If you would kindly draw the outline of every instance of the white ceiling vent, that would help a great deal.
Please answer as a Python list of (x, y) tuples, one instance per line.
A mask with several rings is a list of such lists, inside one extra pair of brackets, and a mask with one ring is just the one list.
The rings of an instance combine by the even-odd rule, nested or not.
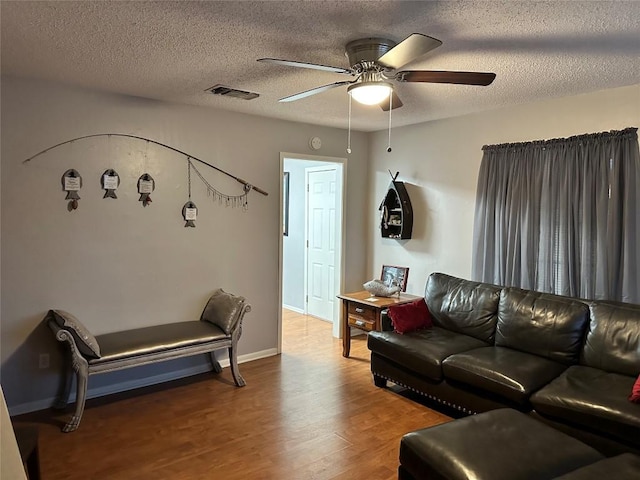
[(216, 85), (206, 90), (207, 91), (215, 95), (237, 98), (247, 100), (251, 100), (259, 97), (259, 94), (257, 93), (245, 91), (232, 88), (221, 85)]

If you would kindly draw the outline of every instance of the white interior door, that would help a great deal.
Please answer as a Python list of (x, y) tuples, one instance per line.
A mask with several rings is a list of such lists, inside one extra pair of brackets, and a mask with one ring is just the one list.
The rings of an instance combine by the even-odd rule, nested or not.
[(333, 321), (336, 297), (335, 284), (336, 252), (336, 231), (338, 219), (336, 215), (336, 210), (338, 190), (336, 166), (310, 168), (306, 170), (307, 200), (307, 313), (316, 317), (329, 321)]

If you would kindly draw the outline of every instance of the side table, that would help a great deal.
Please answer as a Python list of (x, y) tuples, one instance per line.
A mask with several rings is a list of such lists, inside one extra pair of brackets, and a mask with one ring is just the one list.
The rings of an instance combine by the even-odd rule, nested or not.
[(342, 300), (343, 308), (342, 322), (343, 346), (343, 357), (349, 357), (351, 340), (351, 327), (366, 331), (382, 331), (382, 326), (381, 317), (382, 311), (390, 306), (411, 302), (422, 297), (401, 293), (400, 296), (386, 297), (376, 297), (365, 291), (337, 295)]

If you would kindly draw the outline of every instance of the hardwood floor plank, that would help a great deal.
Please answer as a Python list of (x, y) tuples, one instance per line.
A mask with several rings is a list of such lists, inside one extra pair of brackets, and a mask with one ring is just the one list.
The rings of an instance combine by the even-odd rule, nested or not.
[(403, 434), (416, 429), (449, 421), (448, 417), (389, 390), (379, 389), (373, 385), (365, 336), (353, 336), (350, 359), (342, 357), (342, 341), (331, 337), (331, 324), (286, 310), (283, 314), (283, 355), (242, 364), (240, 368), (247, 382), (246, 388), (235, 388), (228, 367), (219, 375), (208, 373), (159, 385), (88, 401), (81, 427), (75, 432), (66, 435), (59, 430), (69, 415), (46, 411), (17, 417), (14, 421), (38, 422), (40, 426), (40, 456), (42, 475), (45, 480), (138, 480), (259, 479), (316, 480), (388, 480), (397, 478), (399, 440)]

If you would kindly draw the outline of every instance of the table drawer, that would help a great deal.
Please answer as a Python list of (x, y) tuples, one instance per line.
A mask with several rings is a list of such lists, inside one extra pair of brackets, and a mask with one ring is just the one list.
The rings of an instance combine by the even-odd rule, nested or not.
[(356, 327), (360, 329), (368, 331), (372, 331), (376, 330), (375, 325), (375, 321), (368, 320), (358, 316), (349, 315), (348, 320), (348, 324), (352, 327)]
[(376, 309), (365, 305), (349, 302), (348, 313), (350, 317), (352, 316), (357, 317), (374, 322), (376, 318)]
[(364, 330), (371, 331), (376, 329), (376, 323), (377, 313), (375, 308), (366, 306), (361, 304), (350, 303), (348, 309), (348, 324), (350, 325)]

